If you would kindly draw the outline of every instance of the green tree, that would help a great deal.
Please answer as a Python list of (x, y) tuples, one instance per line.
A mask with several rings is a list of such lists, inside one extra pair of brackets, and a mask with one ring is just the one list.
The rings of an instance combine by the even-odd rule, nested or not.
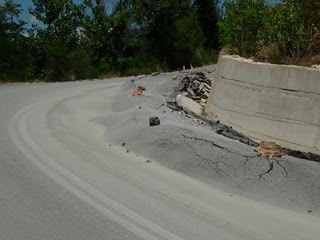
[[(302, 11), (303, 19), (303, 23), (309, 34), (308, 39), (307, 47), (306, 50), (306, 54), (313, 56), (320, 54), (320, 1), (308, 0), (297, 0), (296, 4), (300, 6)], [(319, 60), (315, 63), (320, 64)]]
[(225, 10), (224, 16), (219, 24), (221, 41), (223, 45), (227, 45), (234, 49), (241, 55), (246, 57), (250, 57), (256, 54), (256, 50), (258, 49), (259, 39), (259, 33), (263, 27), (264, 21), (264, 17), (266, 10), (266, 0), (225, 0), (224, 4)]
[(35, 29), (35, 34), (33, 35), (35, 44), (34, 46), (35, 50), (38, 54), (36, 59), (39, 69), (38, 73), (42, 72), (47, 79), (51, 81), (74, 80), (80, 78), (87, 77), (87, 71), (91, 71), (91, 62), (90, 55), (87, 50), (82, 44), (83, 40), (80, 27), (84, 16), (84, 11), (81, 7), (77, 5), (71, 0), (33, 0), (35, 7), (34, 9), (30, 9), (30, 13), (43, 23), (44, 27), (38, 28)]
[(50, 41), (54, 40), (61, 41), (71, 46), (76, 45), (78, 41), (79, 35), (78, 29), (82, 20), (83, 16), (83, 9), (75, 4), (72, 0), (32, 0), (35, 6), (35, 9), (30, 9), (30, 13), (36, 17), (40, 21), (44, 24), (45, 28), (38, 28), (37, 30), (41, 32), (46, 32), (48, 38), (50, 34)]
[(301, 64), (310, 65), (320, 63), (320, 2), (309, 0), (284, 0), (280, 2), (272, 4), (268, 4), (263, 0), (225, 0), (225, 14), (223, 20), (219, 22), (222, 44), (231, 46), (233, 53), (237, 53), (243, 56), (248, 57), (255, 56), (258, 60), (267, 61), (278, 63)]
[(273, 14), (267, 18), (265, 22), (265, 26), (263, 30), (265, 36), (262, 38), (270, 41), (265, 41), (264, 45), (268, 45), (268, 42), (276, 45), (279, 51), (283, 57), (296, 58), (300, 57), (304, 54), (307, 44), (309, 34), (303, 21), (303, 11), (300, 5), (296, 4), (295, 5), (295, 1), (289, 0), (278, 6), (273, 9)]
[(195, 11), (190, 0), (175, 1), (165, 0), (154, 1), (148, 0), (132, 0), (132, 5), (131, 10), (134, 17), (134, 25), (137, 25), (143, 32), (151, 48), (157, 53), (160, 58), (165, 60), (171, 68), (175, 68), (180, 67), (184, 64), (192, 64), (197, 65), (201, 64), (201, 58), (200, 51), (203, 46), (203, 38), (201, 29), (197, 20)]
[(0, 5), (0, 47), (1, 51), (0, 60), (0, 79), (14, 79), (23, 80), (32, 76), (33, 68), (33, 64), (31, 55), (28, 49), (28, 38), (23, 35), (24, 25), (25, 23), (19, 19), (21, 11), (21, 7), (19, 4), (15, 4), (12, 0), (5, 0), (3, 4)]
[(119, 67), (118, 60), (121, 56), (124, 47), (123, 36), (127, 30), (128, 26), (128, 17), (127, 13), (119, 8), (108, 14), (106, 10), (106, 2), (101, 0), (85, 0), (82, 5), (82, 6), (86, 13), (82, 23), (82, 25), (87, 42), (88, 47), (92, 53), (94, 66), (97, 67), (100, 72), (104, 73), (112, 71), (116, 72)]
[(194, 3), (196, 10), (197, 18), (201, 27), (203, 34), (205, 38), (204, 44), (205, 48), (210, 49), (217, 49), (219, 46), (219, 38), (218, 23), (220, 19), (220, 12), (218, 4), (219, 4), (219, 0), (195, 0)]
[(310, 56), (314, 54), (320, 50), (319, 46), (320, 40), (319, 36), (320, 4), (316, 2), (307, 0), (285, 0), (283, 3), (268, 7), (268, 13), (265, 17), (264, 26), (261, 32), (260, 31), (261, 46), (276, 46), (278, 54), (278, 59), (282, 62), (294, 63), (299, 64), (301, 60), (309, 55)]

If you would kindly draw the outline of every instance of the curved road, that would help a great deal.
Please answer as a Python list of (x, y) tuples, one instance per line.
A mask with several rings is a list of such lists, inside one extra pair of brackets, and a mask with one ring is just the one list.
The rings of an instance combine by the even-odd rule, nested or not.
[(293, 212), (228, 194), (189, 177), (165, 168), (153, 161), (152, 164), (145, 164), (146, 159), (135, 154), (124, 153), (119, 145), (110, 147), (104, 140), (104, 128), (91, 121), (95, 116), (104, 112), (108, 114), (109, 103), (127, 79), (113, 79), (115, 80), (71, 83), (37, 84), (17, 84), (0, 86), (0, 233), (0, 239), (30, 239), (34, 240), (57, 239), (114, 239), (118, 240), (133, 239), (172, 239), (176, 240), (191, 239), (320, 239), (319, 217)]

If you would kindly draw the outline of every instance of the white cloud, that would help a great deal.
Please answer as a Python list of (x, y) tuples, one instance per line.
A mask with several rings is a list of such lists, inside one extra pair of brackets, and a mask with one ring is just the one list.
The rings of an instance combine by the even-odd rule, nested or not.
[(31, 24), (36, 24), (40, 22), (34, 15), (30, 15), (29, 20), (28, 18), (28, 23)]
[(21, 34), (25, 37), (30, 37), (30, 35), (26, 32), (22, 32)]

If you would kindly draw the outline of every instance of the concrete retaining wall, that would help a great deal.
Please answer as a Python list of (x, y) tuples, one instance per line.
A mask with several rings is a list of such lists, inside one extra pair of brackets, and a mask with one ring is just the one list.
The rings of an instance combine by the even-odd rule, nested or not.
[(235, 56), (228, 56), (224, 55), (219, 58), (218, 65), (205, 111), (208, 116), (213, 118), (217, 117), (221, 122), (231, 126), (236, 130), (257, 139), (271, 140), (275, 140), (284, 146), (294, 149), (316, 153), (320, 153), (320, 71), (316, 69), (294, 66), (275, 65), (264, 63), (258, 63)]

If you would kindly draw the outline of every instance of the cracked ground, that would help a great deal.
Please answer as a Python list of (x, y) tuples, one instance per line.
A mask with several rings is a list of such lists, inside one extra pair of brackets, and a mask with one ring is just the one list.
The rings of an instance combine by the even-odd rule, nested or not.
[[(251, 169), (251, 165), (256, 164), (257, 160), (261, 164), (261, 157), (257, 157), (253, 155), (248, 155), (228, 149), (228, 148), (218, 144), (213, 141), (202, 138), (181, 134), (181, 140), (186, 146), (192, 149), (194, 155), (198, 157), (198, 163), (207, 162), (210, 167), (217, 173), (222, 173), (236, 180), (241, 179), (250, 179), (252, 175), (257, 175), (257, 178), (265, 180), (267, 175), (272, 174), (272, 171), (276, 171), (277, 167), (281, 168), (283, 172), (283, 178), (286, 178), (288, 175), (286, 168), (278, 159), (272, 158), (263, 158), (267, 161), (261, 167), (262, 173), (254, 172)], [(240, 158), (241, 163), (244, 165), (244, 169), (238, 167), (234, 167), (230, 160), (227, 159), (233, 156), (234, 154), (236, 158)], [(199, 147), (193, 147), (200, 145), (195, 142), (200, 142), (201, 147), (208, 149), (212, 152), (206, 157), (203, 153), (208, 151), (199, 152)], [(215, 158), (209, 157), (214, 154), (213, 151), (219, 151), (223, 152), (220, 158)], [(252, 163), (250, 161), (256, 161)]]
[[(320, 163), (287, 156), (280, 158), (257, 157), (254, 147), (243, 144), (238, 141), (229, 139), (215, 133), (209, 125), (183, 112), (173, 111), (166, 106), (166, 94), (172, 87), (173, 74), (182, 78), (184, 73), (173, 73), (162, 76), (163, 84), (155, 83), (156, 79), (149, 77), (138, 80), (137, 84), (145, 86), (147, 90), (139, 97), (131, 97), (130, 80), (122, 86), (122, 90), (112, 105), (114, 111), (112, 116), (97, 117), (96, 121), (109, 126), (105, 133), (107, 139), (109, 133), (119, 136), (115, 139), (108, 139), (117, 145), (122, 146), (124, 142), (123, 151), (145, 156), (162, 165), (202, 181), (216, 186), (230, 193), (270, 203), (276, 202), (282, 206), (288, 208), (293, 207), (305, 212), (311, 209), (314, 214), (320, 213)], [(148, 123), (151, 116), (158, 116), (162, 123), (156, 127), (149, 127)]]

